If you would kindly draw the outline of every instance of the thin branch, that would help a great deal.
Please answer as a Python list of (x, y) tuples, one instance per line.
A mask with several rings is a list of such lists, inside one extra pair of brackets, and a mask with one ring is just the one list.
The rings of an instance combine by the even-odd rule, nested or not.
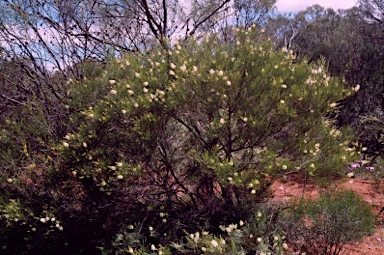
[(173, 113), (171, 113), (171, 116), (175, 119), (181, 124), (189, 130), (199, 141), (203, 144), (205, 148), (207, 148), (209, 147), (207, 142), (200, 136), (198, 132), (186, 123), (180, 118), (175, 114)]
[(199, 27), (200, 26), (213, 16), (229, 2), (230, 2), (230, 0), (226, 0), (212, 12), (207, 16), (195, 25), (191, 32), (189, 33), (189, 37), (190, 36), (194, 35), (197, 30)]
[(25, 103), (17, 101), (17, 100), (11, 98), (6, 96), (3, 94), (0, 96), (3, 97), (3, 98), (8, 100), (17, 104), (22, 105), (23, 105), (24, 107)]
[(162, 34), (165, 38), (166, 32), (167, 34), (166, 28), (167, 30), (167, 23), (168, 15), (167, 11), (166, 0), (163, 0), (163, 29)]

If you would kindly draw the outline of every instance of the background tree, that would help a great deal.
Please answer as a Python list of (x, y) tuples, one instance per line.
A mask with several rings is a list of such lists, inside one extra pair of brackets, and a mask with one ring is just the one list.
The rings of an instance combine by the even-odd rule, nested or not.
[(261, 25), (265, 23), (273, 10), (276, 0), (254, 1), (234, 0), (234, 7), (236, 11), (236, 16), (235, 14), (236, 21), (236, 25), (242, 27), (248, 28), (254, 24), (258, 24)]
[(383, 92), (382, 59), (382, 39), (379, 35), (383, 33), (377, 22), (371, 22), (369, 17), (367, 17), (362, 6), (348, 10), (335, 12), (331, 9), (326, 10), (319, 6), (313, 6), (304, 11), (298, 13), (291, 18), (280, 16), (271, 20), (268, 26), (272, 27), (284, 27), (274, 34), (278, 46), (287, 45), (298, 55), (298, 61), (302, 58), (307, 59), (311, 62), (315, 62), (324, 57), (328, 64), (328, 68), (332, 75), (345, 79), (347, 87), (356, 87), (360, 89), (356, 94), (342, 101), (342, 107), (336, 117), (338, 126), (353, 126), (362, 143), (369, 148), (369, 153), (378, 153), (381, 149), (381, 144), (377, 142), (377, 134), (368, 133), (360, 122), (360, 117), (373, 113), (379, 114), (383, 107), (382, 96)]
[(375, 22), (373, 23), (383, 24), (384, 16), (384, 5), (382, 1), (378, 0), (359, 0), (358, 3), (359, 7), (370, 21)]

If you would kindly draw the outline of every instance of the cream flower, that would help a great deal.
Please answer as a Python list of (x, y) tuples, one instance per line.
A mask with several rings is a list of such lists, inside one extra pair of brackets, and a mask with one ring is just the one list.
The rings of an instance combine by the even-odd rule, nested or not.
[(181, 71), (185, 72), (186, 70), (186, 66), (184, 65), (183, 64), (180, 68)]
[(114, 171), (117, 169), (116, 166), (108, 166), (108, 168)]
[(213, 247), (217, 247), (218, 246), (218, 242), (217, 241), (213, 239), (212, 241), (211, 239), (211, 244)]

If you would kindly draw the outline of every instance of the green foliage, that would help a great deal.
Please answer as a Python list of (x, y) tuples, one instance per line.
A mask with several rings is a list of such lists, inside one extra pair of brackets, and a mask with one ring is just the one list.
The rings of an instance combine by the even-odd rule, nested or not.
[[(111, 63), (101, 77), (73, 84), (73, 91), (67, 103), (71, 114), (72, 132), (66, 135), (58, 149), (61, 156), (61, 173), (70, 176), (82, 186), (86, 196), (113, 199), (123, 195), (131, 199), (124, 206), (128, 212), (135, 203), (142, 204), (147, 211), (146, 215), (159, 215), (162, 204), (166, 204), (167, 221), (152, 216), (151, 220), (145, 220), (146, 226), (156, 226), (156, 232), (167, 234), (159, 240), (172, 240), (186, 231), (192, 233), (207, 222), (209, 226), (208, 231), (217, 231), (219, 225), (249, 218), (259, 202), (265, 198), (268, 182), (265, 176), (279, 174), (291, 171), (299, 171), (306, 175), (328, 176), (340, 172), (343, 166), (354, 157), (354, 152), (344, 134), (333, 127), (331, 122), (324, 117), (345, 94), (342, 84), (328, 76), (323, 66), (309, 66), (305, 63), (295, 64), (290, 52), (276, 52), (261, 32), (250, 29), (237, 32), (237, 38), (234, 44), (221, 44), (215, 36), (210, 36), (202, 41), (191, 41), (168, 51), (162, 49), (154, 50), (144, 55), (131, 54)], [(131, 222), (144, 220), (136, 214)]]
[(372, 234), (375, 226), (375, 217), (370, 206), (354, 191), (333, 191), (322, 194), (317, 201), (301, 200), (293, 202), (287, 212), (288, 217), (285, 222), (287, 231), (287, 237), (297, 250), (311, 254), (328, 254), (333, 255), (340, 254), (346, 243), (351, 242), (358, 241), (363, 237), (367, 235)]
[[(11, 153), (1, 161), (17, 159), (11, 170), (1, 169), (13, 178), (3, 186), (14, 192), (2, 192), (4, 205), (18, 197), (20, 210), (24, 212), (24, 227), (17, 228), (20, 238), (26, 241), (17, 248), (9, 248), (9, 254), (23, 248), (31, 254), (37, 253), (44, 247), (48, 254), (60, 245), (62, 254), (73, 254), (81, 250), (85, 254), (95, 254), (98, 246), (106, 244), (103, 252), (113, 252), (116, 248), (123, 254), (130, 247), (140, 253), (156, 251), (151, 246), (166, 251), (172, 242), (177, 243), (184, 234), (203, 230), (210, 233), (201, 245), (207, 245), (214, 240), (219, 244), (225, 239), (226, 245), (223, 251), (235, 254), (242, 249), (282, 253), (282, 232), (275, 227), (276, 218), (267, 212), (262, 220), (254, 216), (268, 195), (268, 187), (274, 176), (294, 171), (300, 172), (303, 176), (323, 177), (341, 173), (344, 165), (356, 157), (348, 133), (337, 130), (325, 116), (336, 109), (336, 103), (351, 92), (343, 90), (343, 84), (328, 75), (323, 64), (296, 63), (291, 51), (276, 51), (264, 33), (252, 27), (246, 30), (234, 28), (236, 35), (234, 43), (223, 43), (215, 35), (174, 45), (172, 50), (157, 49), (144, 53), (132, 53), (110, 62), (102, 72), (99, 68), (83, 81), (68, 81), (68, 97), (63, 103), (69, 120), (66, 124), (67, 134), (57, 143), (47, 126), (38, 121), (42, 115), (32, 115), (29, 122), (5, 122), (0, 144)], [(228, 226), (240, 220), (247, 223), (241, 235), (243, 240), (220, 231), (220, 226)], [(32, 171), (27, 182), (35, 185), (27, 186), (21, 177), (25, 169)], [(33, 156), (28, 148), (41, 140), (41, 147), (35, 147)], [(121, 228), (136, 222), (135, 232)], [(31, 129), (36, 127), (40, 132), (31, 137)], [(263, 238), (258, 244), (254, 244), (254, 238)], [(212, 254), (221, 251), (212, 248)], [(6, 227), (7, 221), (3, 220), (1, 224)], [(10, 143), (13, 138), (18, 142)]]
[[(308, 132), (311, 128), (319, 126), (312, 122), (320, 123), (324, 122), (323, 117), (337, 99), (342, 97), (342, 89), (333, 79), (328, 87), (329, 79), (321, 67), (309, 71), (305, 64), (299, 65), (292, 65), (289, 60), (281, 60), (290, 56), (287, 54), (274, 54), (271, 46), (258, 46), (249, 45), (243, 37), (244, 47), (230, 49), (231, 45), (218, 46), (212, 38), (203, 45), (191, 45), (188, 50), (195, 56), (205, 55), (215, 49), (217, 53), (207, 62), (196, 59), (190, 58), (188, 67), (183, 63), (189, 56), (182, 52), (178, 55), (170, 57), (175, 67), (186, 68), (191, 71), (184, 72), (178, 69), (169, 71), (175, 74), (165, 78), (172, 81), (168, 84), (156, 84), (158, 77), (153, 81), (147, 80), (153, 92), (157, 92), (164, 88), (170, 92), (166, 94), (170, 99), (166, 109), (177, 124), (196, 137), (205, 149), (212, 150), (216, 144), (222, 145), (217, 149), (222, 151), (226, 158), (231, 158), (235, 154), (242, 154), (251, 148), (260, 147), (273, 141), (268, 152), (283, 151), (288, 149), (279, 147), (281, 143), (276, 142), (272, 137), (292, 139), (286, 141), (285, 146), (291, 147), (288, 153), (295, 154), (294, 149), (290, 145), (298, 142), (297, 134), (303, 134), (309, 137), (301, 143), (309, 140), (314, 141)], [(325, 122), (328, 130), (317, 130), (312, 133), (331, 131), (331, 123)], [(123, 80), (116, 85), (122, 87), (123, 93), (128, 93)], [(253, 102), (266, 107), (248, 107)], [(155, 69), (156, 75), (164, 72), (165, 64), (161, 70)], [(149, 91), (147, 95), (157, 98), (156, 93)], [(138, 100), (143, 100), (146, 108), (147, 101), (139, 96)], [(247, 95), (246, 103), (240, 101)], [(138, 83), (143, 83), (145, 79), (140, 79)], [(310, 146), (300, 145), (311, 150)], [(131, 70), (130, 78), (135, 74)], [(240, 70), (232, 73), (231, 69)], [(141, 87), (135, 89), (140, 93)], [(199, 71), (193, 71), (194, 66)], [(257, 58), (252, 57), (258, 55), (262, 55)], [(319, 129), (325, 125), (321, 124)]]
[(0, 209), (1, 214), (0, 215), (0, 220), (4, 219), (2, 218), (6, 219), (7, 225), (11, 225), (14, 222), (16, 222), (20, 220), (23, 220), (24, 216), (22, 210), (21, 212), (20, 202), (19, 200), (11, 199), (10, 199), (8, 203), (1, 205)]
[(216, 235), (202, 229), (193, 233), (185, 233), (183, 237), (176, 240), (172, 243), (165, 246), (157, 246), (151, 243), (143, 236), (139, 234), (137, 230), (133, 225), (129, 225), (116, 236), (110, 247), (102, 247), (103, 254), (200, 254), (256, 254), (286, 254), (288, 247), (283, 232), (278, 225), (277, 217), (280, 212), (279, 210), (270, 206), (262, 206), (259, 211), (249, 218), (249, 221), (245, 222), (241, 220), (237, 223), (219, 226), (220, 230)]
[[(163, 198), (169, 202), (180, 201), (177, 193), (183, 193), (195, 207), (221, 197), (228, 203), (237, 205), (246, 194), (264, 190), (263, 175), (288, 172), (295, 168), (305, 173), (322, 176), (337, 173), (353, 156), (352, 149), (347, 148), (349, 144), (340, 131), (334, 129), (324, 117), (344, 94), (343, 86), (326, 74), (323, 66), (310, 67), (306, 64), (292, 64), (293, 56), (287, 52), (274, 52), (272, 45), (260, 35), (251, 30), (238, 32), (236, 45), (220, 44), (214, 35), (201, 42), (192, 41), (185, 45), (177, 45), (173, 51), (155, 50), (143, 56), (133, 54), (111, 64), (104, 76), (75, 85), (72, 99), (68, 103), (70, 109), (86, 108), (79, 114), (73, 114), (74, 132), (67, 135), (59, 149), (63, 157), (63, 166), (80, 179), (88, 180), (90, 187), (110, 194), (118, 184), (133, 185), (140, 176), (143, 180), (164, 178), (163, 182), (154, 181), (144, 185), (167, 195)], [(199, 57), (205, 55), (211, 56), (205, 60)]]

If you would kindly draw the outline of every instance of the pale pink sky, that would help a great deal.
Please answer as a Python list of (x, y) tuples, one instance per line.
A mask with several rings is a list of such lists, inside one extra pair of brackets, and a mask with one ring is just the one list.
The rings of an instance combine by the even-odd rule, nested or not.
[(279, 12), (294, 12), (302, 10), (305, 10), (306, 8), (315, 4), (318, 4), (326, 8), (332, 8), (336, 10), (341, 9), (347, 9), (351, 8), (356, 5), (357, 0), (277, 0), (277, 1), (276, 5)]

